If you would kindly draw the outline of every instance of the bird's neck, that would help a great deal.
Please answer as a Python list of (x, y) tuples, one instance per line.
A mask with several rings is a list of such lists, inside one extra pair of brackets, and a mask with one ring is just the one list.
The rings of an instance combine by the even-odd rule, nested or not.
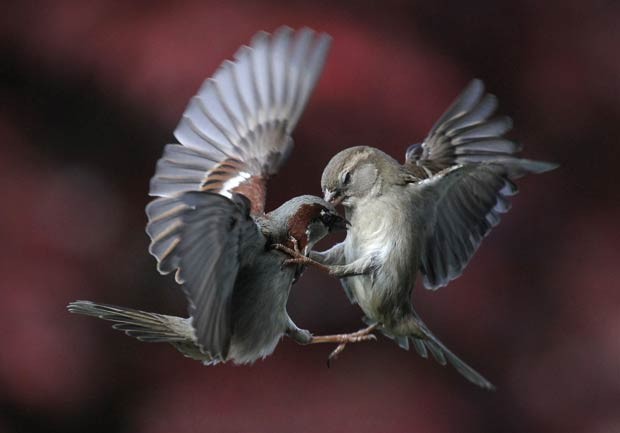
[(302, 252), (308, 244), (308, 237), (306, 231), (307, 227), (307, 223), (303, 220), (299, 218), (291, 218), (288, 224), (267, 214), (257, 221), (263, 234), (267, 240), (267, 246), (278, 244), (284, 245), (294, 250), (295, 245), (291, 238), (292, 236), (297, 242), (297, 246)]

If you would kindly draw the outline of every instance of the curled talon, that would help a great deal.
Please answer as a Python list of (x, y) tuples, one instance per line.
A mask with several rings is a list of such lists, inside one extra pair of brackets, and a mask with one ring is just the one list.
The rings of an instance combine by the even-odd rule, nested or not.
[(282, 244), (273, 244), (273, 248), (279, 251), (283, 252), (287, 254), (293, 258), (307, 258), (306, 256), (302, 254), (298, 251), (296, 251)]
[(375, 334), (371, 333), (378, 327), (378, 324), (374, 324), (353, 333), (327, 336), (317, 336), (313, 338), (313, 343), (325, 343), (330, 342), (339, 343), (337, 347), (332, 351), (328, 357), (327, 364), (328, 368), (330, 367), (333, 360), (337, 358), (337, 356), (345, 350), (347, 344), (365, 341), (372, 341), (377, 339)]
[(298, 248), (298, 244), (296, 239), (290, 236), (290, 240), (293, 244), (294, 250), (282, 244), (273, 244), (272, 247), (277, 250), (283, 252), (291, 257), (283, 262), (283, 266), (290, 265), (298, 265), (313, 266), (322, 271), (326, 273), (331, 274), (331, 268), (320, 263), (314, 260), (300, 252)]
[(350, 340), (340, 344), (332, 351), (328, 357), (327, 365), (329, 369), (333, 360), (337, 359), (338, 355), (344, 351), (348, 343), (353, 343), (365, 341), (369, 341), (376, 340), (376, 337), (373, 333), (368, 335), (354, 336), (350, 338)]
[(330, 368), (333, 360), (337, 359), (338, 355), (346, 348), (346, 343), (343, 343), (339, 345), (329, 354), (327, 361), (327, 367)]
[(277, 243), (279, 244), (274, 244), (273, 243), (272, 248), (290, 255), (294, 255), (294, 251), (287, 247), (287, 246)]
[(376, 336), (373, 334), (369, 334), (367, 335), (355, 336), (351, 337), (350, 341), (347, 342), (353, 343), (365, 341), (369, 341), (376, 340)]
[(289, 240), (293, 246), (293, 251), (297, 253), (297, 254), (301, 254), (301, 251), (300, 251), (298, 242), (296, 238), (292, 236), (289, 236)]
[(355, 343), (365, 341), (377, 340), (373, 333), (369, 335), (365, 336), (352, 337), (349, 341), (341, 343), (332, 351), (328, 357), (327, 365), (329, 369), (333, 360), (337, 359), (338, 355), (344, 351), (348, 343)]

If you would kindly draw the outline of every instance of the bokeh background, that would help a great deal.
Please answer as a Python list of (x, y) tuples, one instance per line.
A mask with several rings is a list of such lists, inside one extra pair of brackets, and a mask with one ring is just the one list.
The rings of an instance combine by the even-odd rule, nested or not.
[[(620, 204), (617, 181), (620, 128), (620, 3), (612, 1), (370, 1), (84, 1), (4, 1), (0, 18), (0, 242), (0, 432), (270, 432), (529, 432), (620, 432)], [(296, 150), (283, 172), (269, 185), (271, 206), (300, 193), (320, 193), (319, 177), (330, 156), (349, 145), (374, 145), (401, 159), (407, 145), (422, 139), (438, 116), (471, 78), (480, 76), (500, 99), (501, 112), (513, 116), (517, 127), (511, 136), (525, 144), (526, 157), (561, 162), (559, 171), (523, 179), (512, 210), (486, 240), (462, 277), (435, 294), (415, 289), (416, 304), (425, 320), (443, 341), (497, 385), (496, 393), (479, 390), (451, 370), (402, 350), (385, 339), (348, 348), (330, 370), (324, 365), (331, 346), (300, 347), (285, 339), (273, 356), (250, 367), (227, 365), (208, 368), (181, 356), (169, 346), (142, 344), (110, 329), (107, 322), (67, 314), (65, 304), (77, 298), (184, 315), (184, 299), (171, 279), (157, 275), (144, 230), (148, 182), (164, 144), (173, 141), (172, 132), (186, 104), (202, 82), (258, 30), (273, 30), (280, 25), (307, 26), (332, 34), (334, 44), (324, 73), (295, 134)], [(361, 312), (349, 303), (336, 282), (310, 269), (294, 288), (289, 309), (298, 324), (319, 334), (359, 328)]]

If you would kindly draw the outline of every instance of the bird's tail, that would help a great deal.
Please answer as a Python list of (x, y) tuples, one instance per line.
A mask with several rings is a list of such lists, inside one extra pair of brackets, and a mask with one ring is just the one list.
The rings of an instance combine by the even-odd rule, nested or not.
[(87, 315), (114, 322), (113, 329), (119, 330), (141, 341), (150, 342), (179, 342), (193, 339), (193, 331), (186, 319), (127, 308), (95, 303), (88, 301), (74, 301), (67, 306), (68, 311), (72, 313)]
[(449, 363), (462, 375), (471, 382), (485, 389), (494, 390), (495, 388), (490, 382), (446, 347), (422, 322), (418, 322), (418, 328), (423, 336), (416, 335), (411, 337), (414, 347), (420, 356), (427, 358), (429, 350), (434, 358), (442, 365)]
[(208, 354), (202, 351), (196, 341), (194, 330), (189, 319), (142, 311), (129, 308), (94, 303), (89, 301), (75, 301), (67, 305), (68, 312), (86, 315), (114, 322), (113, 328), (144, 342), (162, 342), (169, 343), (185, 356), (202, 362), (207, 365), (219, 362)]

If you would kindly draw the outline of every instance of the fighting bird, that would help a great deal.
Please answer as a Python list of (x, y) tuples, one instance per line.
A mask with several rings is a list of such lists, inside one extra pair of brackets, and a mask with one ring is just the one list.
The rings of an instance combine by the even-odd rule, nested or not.
[[(440, 364), (450, 363), (467, 379), (483, 388), (492, 389), (493, 385), (446, 347), (429, 329), (416, 312), (412, 303), (412, 290), (419, 271), (423, 276), (423, 284), (427, 289), (436, 290), (460, 276), (483, 239), (510, 208), (509, 197), (518, 192), (514, 180), (528, 173), (541, 173), (555, 168), (557, 164), (521, 159), (517, 155), (521, 146), (503, 136), (513, 126), (510, 117), (495, 116), (498, 98), (486, 93), (481, 80), (473, 80), (435, 124), (424, 141), (408, 147), (403, 165), (377, 148), (362, 146), (349, 148), (335, 155), (325, 167), (321, 182), (325, 200), (335, 204), (342, 204), (351, 226), (344, 241), (323, 252), (312, 252), (309, 258), (298, 254), (283, 244), (277, 247), (294, 257), (290, 262), (316, 266), (339, 278), (350, 300), (361, 307), (369, 324), (366, 332), (378, 329), (407, 350), (410, 342), (422, 357), (427, 358), (429, 351)], [(336, 354), (344, 348), (344, 344), (337, 348)]]
[(68, 311), (116, 322), (113, 327), (142, 341), (169, 343), (185, 355), (208, 364), (222, 362), (249, 363), (272, 353), (281, 337), (287, 335), (300, 344), (357, 342), (375, 337), (356, 333), (314, 337), (309, 331), (299, 328), (288, 315), (286, 305), (291, 286), (303, 270), (300, 265), (282, 266), (289, 256), (271, 247), (279, 242), (306, 256), (316, 243), (333, 230), (345, 229), (346, 223), (333, 206), (320, 198), (306, 195), (294, 198), (269, 213), (264, 213), (267, 179), (279, 171), (293, 148), (291, 134), (298, 121), (322, 70), (330, 43), (329, 36), (305, 29), (295, 32), (284, 26), (272, 35), (262, 32), (254, 37), (250, 46), (240, 48), (233, 61), (225, 61), (211, 78), (206, 80), (195, 97), (191, 99), (174, 134), (179, 144), (167, 144), (150, 184), (150, 195), (157, 197), (145, 208), (149, 220), (146, 230), (151, 239), (149, 251), (157, 260), (160, 274), (175, 273), (175, 281), (181, 285), (189, 303), (189, 319), (85, 301), (69, 303)]

